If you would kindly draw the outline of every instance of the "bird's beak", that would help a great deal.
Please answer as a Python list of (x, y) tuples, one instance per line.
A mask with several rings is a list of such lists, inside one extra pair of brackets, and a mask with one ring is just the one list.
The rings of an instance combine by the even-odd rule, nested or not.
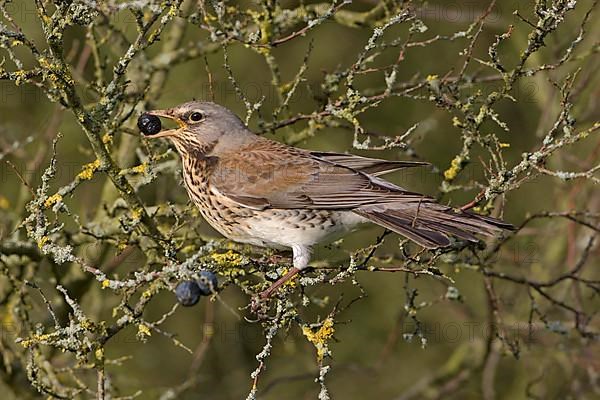
[(188, 126), (182, 120), (175, 116), (173, 110), (169, 109), (165, 110), (157, 110), (147, 111), (146, 114), (153, 115), (158, 117), (162, 117), (173, 120), (179, 125), (179, 129), (173, 129), (165, 130), (161, 131), (156, 134), (152, 135), (146, 135), (145, 138), (157, 138), (174, 136), (178, 134), (182, 129)]

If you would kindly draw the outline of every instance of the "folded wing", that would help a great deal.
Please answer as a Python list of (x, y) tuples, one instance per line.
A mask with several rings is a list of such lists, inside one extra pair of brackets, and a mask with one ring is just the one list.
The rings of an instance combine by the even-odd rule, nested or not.
[[(398, 187), (377, 178), (371, 178), (363, 172), (338, 164), (311, 156), (309, 152), (286, 146), (276, 142), (263, 140), (233, 153), (220, 155), (210, 182), (219, 192), (246, 206), (252, 207), (332, 209), (352, 209), (362, 205), (386, 201), (391, 201), (391, 197), (401, 198), (408, 196), (420, 199), (421, 195), (407, 192)], [(365, 162), (360, 165), (374, 165), (374, 162)]]
[(395, 161), (371, 158), (364, 157), (351, 154), (328, 152), (310, 152), (310, 155), (315, 158), (332, 164), (344, 166), (364, 173), (370, 175), (377, 176), (403, 169), (430, 165), (429, 163), (416, 161)]
[(505, 229), (512, 229), (511, 225), (496, 219), (458, 210), (438, 203), (432, 198), (405, 190), (393, 184), (366, 173), (380, 174), (415, 164), (397, 163), (336, 153), (311, 153), (264, 139), (234, 153), (220, 155), (210, 181), (213, 188), (242, 206), (254, 209), (276, 208), (281, 209), (323, 209), (352, 211), (378, 224), (403, 235), (428, 248), (446, 246), (450, 243), (449, 235), (473, 242), (478, 242), (476, 234), (495, 235)]

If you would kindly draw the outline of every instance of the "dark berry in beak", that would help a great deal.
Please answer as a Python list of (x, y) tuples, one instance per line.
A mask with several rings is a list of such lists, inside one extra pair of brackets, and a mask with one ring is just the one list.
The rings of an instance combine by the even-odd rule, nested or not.
[(162, 128), (160, 119), (156, 116), (145, 113), (138, 118), (137, 125), (141, 132), (145, 135), (152, 135), (156, 134), (160, 132)]

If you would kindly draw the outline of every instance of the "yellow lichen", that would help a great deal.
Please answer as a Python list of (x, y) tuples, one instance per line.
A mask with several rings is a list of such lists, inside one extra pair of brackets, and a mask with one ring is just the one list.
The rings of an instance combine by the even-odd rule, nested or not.
[(219, 266), (228, 267), (239, 266), (243, 261), (241, 255), (231, 250), (224, 253), (214, 253), (210, 254), (210, 258), (214, 260)]
[(110, 285), (110, 281), (107, 279), (106, 279), (101, 282), (101, 288), (104, 289), (109, 287)]
[(178, 8), (175, 6), (171, 6), (170, 10), (169, 8), (168, 16), (173, 17), (177, 16)]
[(112, 136), (108, 133), (106, 133), (106, 134), (102, 136), (102, 142), (105, 144), (112, 144), (113, 140), (113, 136)]
[(35, 334), (30, 337), (30, 339), (23, 340), (19, 343), (25, 348), (29, 348), (35, 344), (46, 341), (51, 338), (51, 334), (43, 334), (37, 335), (39, 334)]
[(143, 337), (144, 336), (150, 337), (151, 336), (151, 332), (149, 328), (145, 325), (143, 324), (139, 324), (138, 327), (138, 335)]
[(81, 319), (80, 325), (83, 329), (88, 330), (95, 328), (93, 322), (87, 319), (83, 319), (82, 321)]
[(38, 248), (42, 249), (45, 244), (50, 240), (49, 237), (45, 236), (42, 236), (37, 242)]
[[(297, 286), (297, 280), (298, 274), (291, 279), (286, 282), (285, 282), (284, 286), (295, 287)], [(282, 272), (282, 276), (286, 274), (288, 271), (288, 269), (286, 267)]]
[(14, 76), (17, 78), (14, 81), (17, 86), (21, 85), (23, 83), (27, 80), (27, 76), (26, 71), (22, 70), (19, 70), (14, 72)]
[(489, 201), (487, 203), (479, 206), (474, 207), (473, 210), (474, 211), (479, 214), (487, 215), (493, 208), (493, 203)]
[(433, 75), (429, 75), (426, 77), (426, 81), (429, 82), (431, 82), (438, 79), (438, 75), (434, 74)]
[(48, 197), (44, 203), (44, 207), (46, 208), (50, 208), (51, 207), (55, 204), (61, 201), (62, 201), (62, 196), (59, 194), (57, 193), (53, 195), (49, 197)]
[(139, 165), (131, 168), (131, 170), (133, 173), (144, 174), (147, 170), (147, 166), (149, 166), (145, 163), (143, 163)]
[(92, 178), (93, 174), (100, 166), (100, 160), (96, 160), (83, 166), (82, 171), (76, 177), (82, 180), (88, 180)]
[(500, 142), (499, 145), (500, 148), (508, 148), (510, 147), (510, 143), (504, 143)]
[(142, 213), (142, 210), (138, 209), (133, 209), (131, 213), (131, 218), (134, 220), (139, 221), (141, 217)]
[(160, 288), (160, 284), (156, 282), (153, 282), (149, 287), (149, 288), (144, 291), (141, 296), (145, 300), (149, 299), (154, 295), (158, 293)]
[(96, 358), (99, 360), (103, 360), (104, 358), (104, 349), (102, 348), (98, 348), (97, 350), (96, 348), (95, 354), (94, 352)]
[(445, 171), (444, 172), (444, 176), (446, 180), (451, 181), (456, 178), (461, 169), (462, 159), (461, 157), (457, 156), (451, 162), (451, 166)]
[(318, 330), (314, 331), (313, 329), (306, 325), (302, 327), (302, 332), (305, 337), (315, 346), (317, 353), (317, 358), (320, 363), (328, 352), (327, 342), (332, 338), (335, 331), (334, 326), (334, 321), (330, 318), (326, 318), (322, 323)]
[(47, 70), (50, 70), (55, 68), (53, 64), (45, 57), (40, 57), (38, 60), (40, 67), (41, 67)]

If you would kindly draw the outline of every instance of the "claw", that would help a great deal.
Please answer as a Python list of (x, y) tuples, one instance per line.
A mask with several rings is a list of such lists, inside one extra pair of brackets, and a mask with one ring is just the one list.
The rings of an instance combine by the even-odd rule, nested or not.
[(301, 271), (299, 269), (293, 266), (285, 275), (280, 278), (275, 282), (268, 288), (257, 295), (252, 297), (251, 302), (250, 309), (253, 314), (256, 314), (259, 319), (264, 319), (266, 316), (266, 311), (264, 306), (267, 305), (267, 300), (272, 297), (275, 292), (283, 285), (290, 280)]
[(292, 267), (284, 276), (280, 278), (275, 282), (268, 288), (260, 293), (259, 293), (258, 297), (263, 300), (270, 298), (277, 290), (279, 288), (294, 277), (294, 276), (300, 272), (300, 269), (296, 268), (297, 267)]

